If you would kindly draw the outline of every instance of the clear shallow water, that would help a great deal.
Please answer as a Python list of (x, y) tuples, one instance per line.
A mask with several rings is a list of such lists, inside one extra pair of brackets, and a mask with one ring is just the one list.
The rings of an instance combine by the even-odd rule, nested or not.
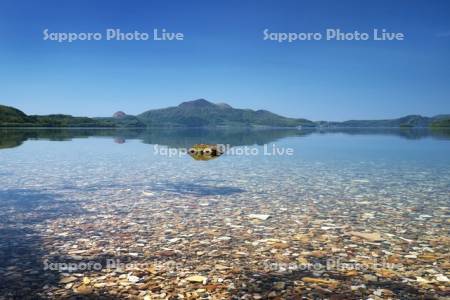
[[(67, 131), (44, 131), (52, 138), (59, 141), (51, 140), (38, 130), (25, 131), (28, 135), (37, 134), (19, 146), (0, 150), (0, 177), (2, 190), (35, 189), (50, 191), (66, 196), (72, 187), (80, 198), (94, 192), (101, 194), (102, 189), (121, 189), (128, 188), (140, 190), (153, 189), (157, 183), (159, 192), (179, 189), (180, 194), (190, 194), (197, 186), (208, 186), (212, 196), (216, 187), (224, 186), (245, 191), (247, 197), (253, 193), (269, 189), (278, 194), (287, 190), (294, 195), (301, 191), (316, 190), (319, 183), (326, 181), (332, 183), (327, 189), (339, 188), (355, 179), (365, 179), (374, 188), (384, 188), (394, 185), (399, 189), (391, 193), (413, 192), (419, 180), (422, 185), (428, 185), (431, 191), (448, 187), (450, 183), (450, 139), (425, 135), (417, 139), (410, 139), (403, 136), (376, 131), (363, 134), (347, 134), (353, 131), (328, 133), (309, 133), (304, 135), (299, 131), (267, 131), (227, 133), (227, 131), (175, 131), (138, 134), (107, 131), (108, 137), (96, 135), (96, 132), (84, 131), (85, 137), (77, 138), (77, 130)], [(169, 157), (163, 153), (156, 153), (155, 146), (172, 148), (187, 147), (199, 142), (211, 141), (234, 145), (229, 154), (207, 162), (196, 161), (187, 155)], [(273, 147), (284, 149), (293, 148), (293, 155), (278, 155), (272, 152)], [(257, 149), (258, 155), (239, 155), (239, 149)], [(430, 198), (431, 194), (419, 193), (414, 197)], [(3, 141), (8, 141), (9, 135), (3, 135)], [(60, 135), (51, 136), (55, 132)]]
[[(313, 232), (324, 223), (333, 230), (330, 235), (343, 236), (341, 242), (335, 241), (336, 248), (348, 245), (341, 227), (361, 231), (379, 232), (394, 240), (399, 237), (416, 241), (421, 248), (432, 247), (430, 239), (448, 234), (447, 216), (450, 199), (450, 140), (446, 134), (417, 131), (377, 130), (351, 130), (340, 132), (308, 132), (293, 130), (174, 130), (148, 131), (80, 130), (8, 130), (0, 134), (0, 232), (2, 236), (0, 273), (12, 266), (25, 277), (33, 270), (37, 270), (35, 290), (46, 290), (41, 287), (47, 283), (54, 291), (67, 290), (55, 283), (61, 275), (58, 271), (48, 274), (42, 271), (42, 260), (70, 256), (73, 249), (98, 249), (88, 257), (107, 255), (122, 257), (127, 254), (139, 261), (146, 261), (145, 251), (154, 253), (169, 248), (177, 249), (189, 257), (200, 250), (168, 242), (174, 238), (181, 238), (194, 245), (200, 239), (206, 240), (205, 231), (215, 231), (206, 250), (213, 251), (214, 241), (218, 236), (233, 237), (229, 248), (253, 253), (248, 244), (266, 237), (290, 242), (295, 234)], [(171, 148), (189, 147), (196, 143), (220, 143), (233, 145), (233, 149), (248, 147), (258, 149), (259, 155), (242, 156), (226, 154), (211, 161), (197, 161), (186, 155), (170, 157), (155, 153), (155, 144)], [(276, 253), (246, 257), (243, 263), (253, 272), (259, 270), (258, 260), (276, 260)], [(264, 144), (281, 148), (293, 148), (293, 156), (264, 155)], [(403, 256), (414, 250), (390, 242), (379, 248)], [(264, 226), (247, 222), (246, 217), (250, 213), (267, 214), (272, 216)], [(311, 244), (302, 248), (310, 250), (327, 249), (311, 238)], [(192, 259), (184, 268), (192, 272), (200, 261)], [(253, 230), (250, 237), (243, 233), (243, 228)], [(145, 246), (136, 246), (139, 240), (145, 240)], [(438, 243), (435, 252), (445, 251)], [(362, 247), (359, 256), (368, 255)], [(298, 244), (292, 252), (301, 252)], [(230, 259), (223, 253), (222, 262)], [(420, 264), (413, 263), (410, 272)], [(443, 273), (438, 264), (436, 272)], [(233, 250), (227, 249), (225, 253), (232, 254)], [(117, 237), (126, 234), (122, 241)], [(30, 263), (23, 263), (25, 257)]]

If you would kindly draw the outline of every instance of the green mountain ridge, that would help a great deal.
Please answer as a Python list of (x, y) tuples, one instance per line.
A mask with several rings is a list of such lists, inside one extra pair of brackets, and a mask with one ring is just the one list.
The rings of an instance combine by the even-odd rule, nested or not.
[(350, 120), (342, 122), (317, 122), (322, 127), (337, 127), (341, 128), (348, 127), (348, 128), (365, 127), (369, 128), (376, 127), (387, 127), (385, 128), (394, 127), (423, 128), (430, 127), (449, 127), (450, 115), (440, 115), (432, 117), (426, 117), (419, 115), (410, 115), (395, 119), (371, 120)]
[(23, 112), (13, 107), (6, 106), (0, 105), (0, 122), (3, 123), (19, 123), (30, 122), (30, 120), (27, 115)]
[(96, 118), (82, 117), (61, 114), (43, 115), (28, 115), (13, 107), (0, 105), (0, 127), (103, 127), (126, 128), (168, 127), (273, 127), (294, 128), (298, 127), (307, 128), (389, 128), (450, 128), (450, 115), (440, 115), (432, 117), (426, 117), (418, 115), (411, 115), (395, 119), (375, 120), (352, 120), (341, 122), (333, 122), (323, 121), (315, 122), (305, 119), (284, 117), (265, 110), (237, 109), (225, 103), (213, 103), (203, 99), (184, 102), (177, 106), (147, 111), (135, 116), (126, 114), (121, 111), (117, 112), (113, 117), (100, 117)]
[(74, 117), (70, 115), (59, 114), (45, 115), (40, 116), (36, 115), (27, 115), (23, 112), (15, 108), (7, 106), (0, 105), (0, 127), (110, 127), (115, 125), (114, 123), (103, 121), (99, 121), (95, 119), (86, 117)]
[(258, 126), (281, 127), (290, 127), (305, 126), (314, 127), (315, 125), (311, 120), (288, 118), (263, 110), (237, 109), (223, 103), (217, 104), (212, 103), (204, 99), (199, 99), (192, 101), (184, 102), (177, 106), (162, 109), (150, 110), (136, 116), (148, 126), (154, 127), (163, 126), (201, 127), (206, 126)]

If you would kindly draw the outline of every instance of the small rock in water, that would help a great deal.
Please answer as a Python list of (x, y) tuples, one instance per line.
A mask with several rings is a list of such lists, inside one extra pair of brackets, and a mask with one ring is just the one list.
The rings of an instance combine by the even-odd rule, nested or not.
[(140, 281), (140, 278), (136, 276), (129, 274), (127, 277), (128, 281), (132, 283), (136, 283)]
[(276, 282), (273, 287), (274, 287), (275, 290), (284, 290), (286, 285), (285, 282)]
[(335, 287), (340, 283), (336, 280), (330, 279), (325, 279), (309, 277), (304, 277), (303, 276), (302, 281), (308, 283), (312, 283), (326, 286)]
[(230, 269), (229, 267), (218, 264), (216, 264), (215, 267), (215, 269), (220, 271)]
[(270, 215), (260, 214), (251, 214), (247, 216), (252, 219), (258, 219), (264, 221), (270, 218), (271, 217)]
[(81, 295), (87, 295), (92, 293), (93, 291), (94, 290), (90, 287), (85, 285), (82, 285), (74, 289), (74, 292)]
[(182, 239), (179, 238), (171, 238), (173, 239), (169, 239), (168, 242), (169, 243), (171, 244), (176, 243)]
[(187, 281), (195, 283), (204, 283), (207, 279), (208, 278), (203, 276), (197, 275), (193, 275), (195, 276), (191, 276), (185, 279), (187, 280)]
[(70, 283), (78, 280), (78, 278), (73, 276), (68, 276), (70, 277), (65, 277), (60, 280), (59, 283), (64, 284)]
[(421, 219), (432, 218), (432, 216), (431, 215), (421, 214), (423, 215), (419, 215), (420, 220)]
[(69, 283), (67, 284), (66, 284), (64, 288), (67, 289), (71, 289), (73, 287), (74, 283)]
[(442, 282), (449, 282), (449, 278), (446, 276), (442, 274), (438, 274), (437, 276), (436, 274), (436, 280)]
[(348, 233), (350, 234), (350, 235), (365, 239), (372, 242), (381, 241), (381, 236), (380, 234), (376, 232), (373, 233), (361, 232), (352, 231)]
[(426, 284), (431, 283), (431, 281), (422, 277), (418, 276), (416, 276), (416, 280), (417, 282)]
[(378, 280), (377, 276), (376, 276), (369, 274), (364, 274), (363, 277), (366, 281), (370, 282), (374, 282), (378, 281)]

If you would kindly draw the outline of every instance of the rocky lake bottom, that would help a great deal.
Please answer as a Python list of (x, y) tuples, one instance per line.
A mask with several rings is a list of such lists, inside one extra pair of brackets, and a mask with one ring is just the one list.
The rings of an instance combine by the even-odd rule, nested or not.
[[(450, 140), (446, 137), (423, 134), (395, 134), (379, 132), (342, 132), (299, 134), (295, 132), (245, 133), (156, 133), (66, 134), (44, 135), (40, 132), (2, 132), (0, 155), (0, 299), (386, 299), (448, 299), (450, 292)], [(186, 155), (169, 157), (155, 153), (155, 144), (174, 148), (198, 142), (217, 142), (215, 136), (236, 148), (246, 146), (260, 148), (259, 155), (225, 155), (209, 161), (197, 161)], [(264, 145), (293, 149), (293, 155), (264, 156)]]

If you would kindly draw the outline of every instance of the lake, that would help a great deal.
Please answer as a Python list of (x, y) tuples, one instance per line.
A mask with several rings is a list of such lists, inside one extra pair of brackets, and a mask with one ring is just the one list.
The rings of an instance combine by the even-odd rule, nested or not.
[[(449, 268), (450, 132), (407, 129), (298, 130), (294, 129), (163, 129), (141, 130), (88, 129), (0, 129), (0, 296), (60, 299), (78, 295), (84, 297), (166, 299), (182, 294), (187, 299), (261, 299), (265, 298), (294, 299), (300, 295), (314, 299), (323, 299), (338, 294), (348, 300), (374, 295), (404, 299), (444, 296), (447, 292)], [(198, 143), (228, 145), (228, 152), (214, 159), (203, 161), (192, 159), (185, 150)]]

